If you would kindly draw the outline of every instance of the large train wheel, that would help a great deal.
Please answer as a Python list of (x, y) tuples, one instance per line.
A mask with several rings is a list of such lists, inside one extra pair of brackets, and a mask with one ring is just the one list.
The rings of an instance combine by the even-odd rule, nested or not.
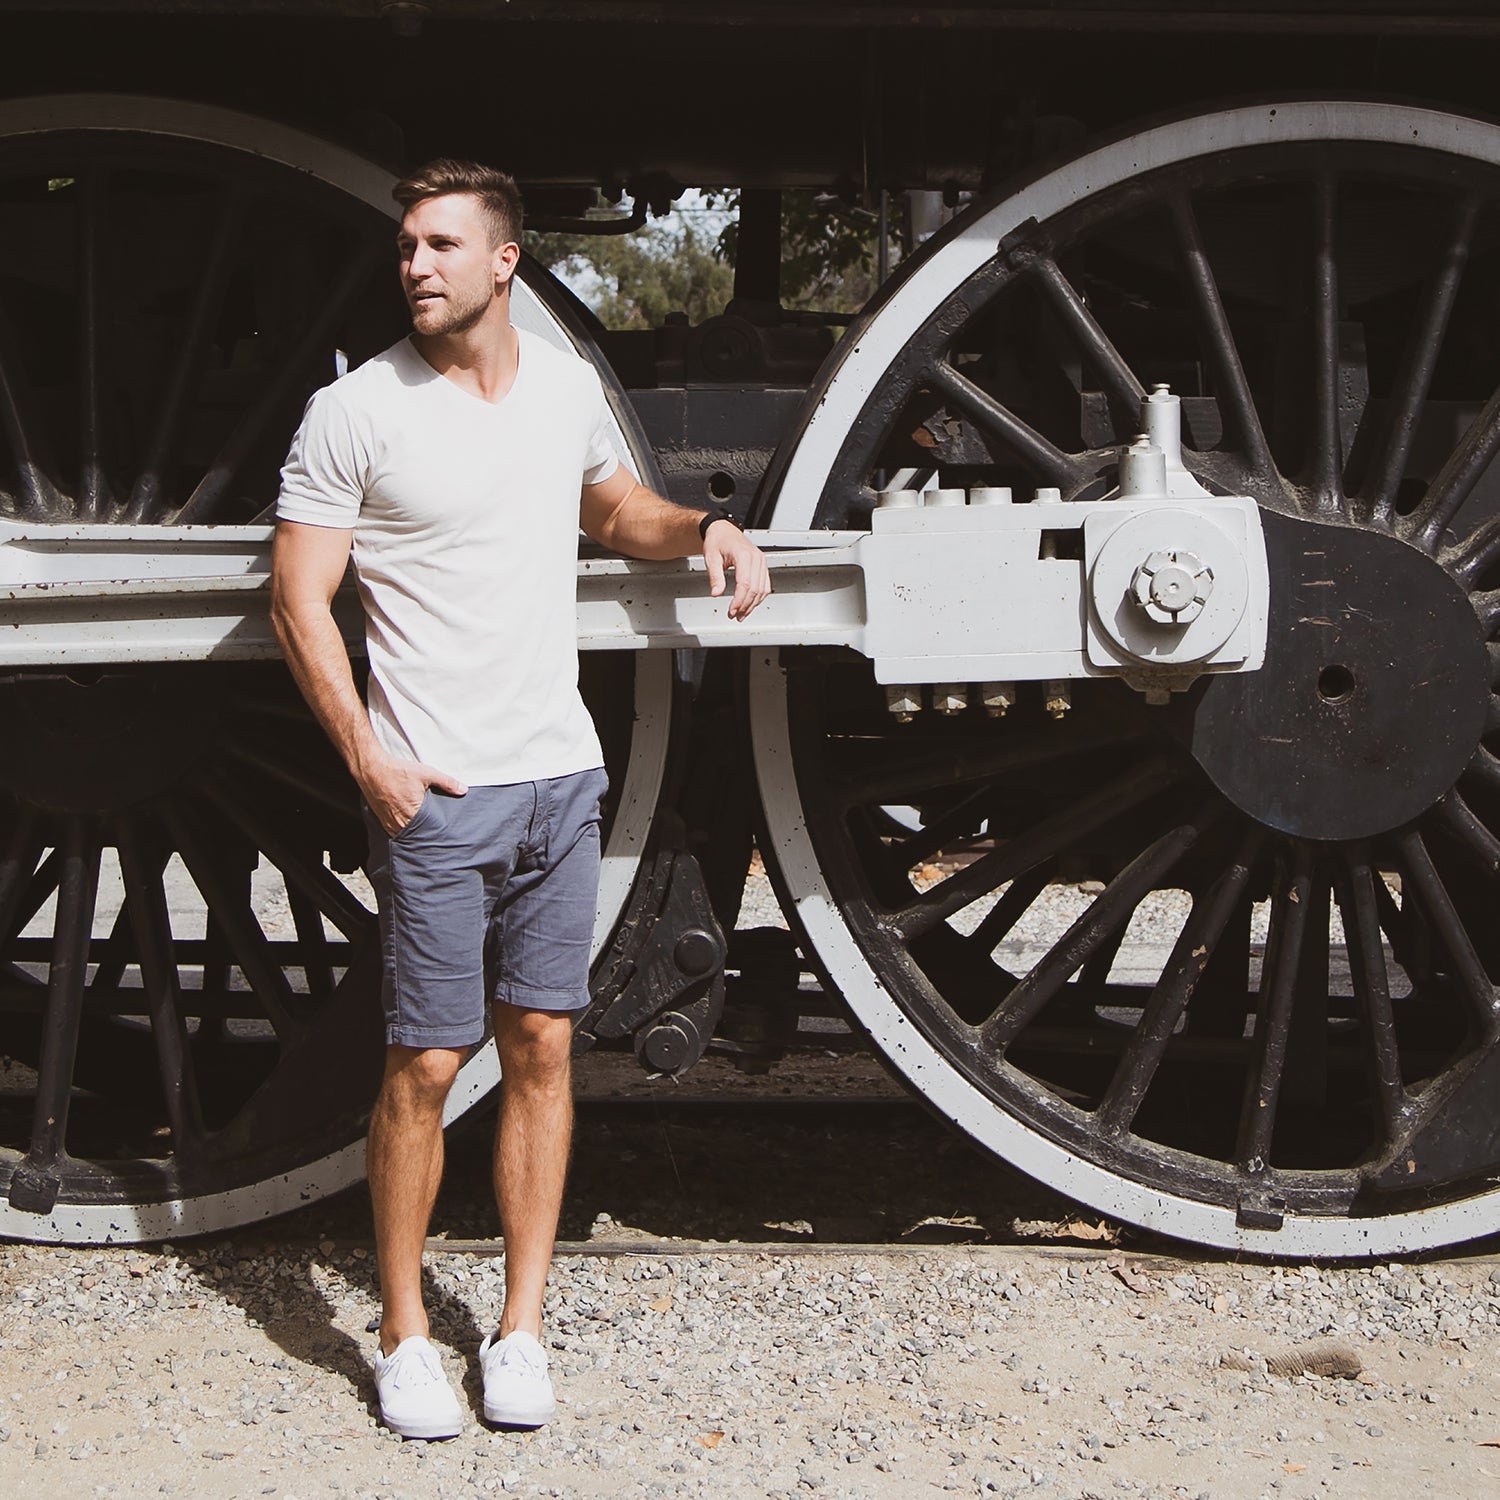
[(998, 1155), (1072, 1197), (1136, 1224), (1218, 1247), (1336, 1258), (1450, 1244), (1500, 1229), (1499, 779), (1496, 624), (1500, 621), (1500, 356), (1489, 333), (1500, 292), (1500, 129), (1466, 119), (1382, 104), (1300, 103), (1226, 110), (1152, 128), (1071, 161), (971, 211), (915, 262), (844, 342), (758, 521), (784, 527), (858, 525), (896, 471), (939, 471), (943, 485), (1057, 486), (1064, 501), (1099, 494), (1136, 426), (1143, 385), (1164, 380), (1185, 397), (1186, 464), (1209, 488), (1259, 499), (1271, 562), (1271, 649), (1263, 672), (1205, 679), (1167, 707), (1151, 707), (1118, 680), (1074, 683), (1071, 710), (1050, 718), (1036, 684), (1000, 719), (979, 707), (896, 723), (865, 664), (810, 653), (759, 654), (750, 682), (755, 754), (778, 877), (818, 960), (880, 1049), (930, 1104)]
[[(346, 1185), (363, 1173), (363, 1128), (381, 1059), (377, 965), (369, 891), (357, 873), (364, 843), (353, 789), (279, 663), (154, 664), (78, 669), (66, 661), (39, 661), (0, 684), (0, 1234), (34, 1239), (123, 1240), (201, 1232), (277, 1213)], [(407, 324), (393, 273), (390, 175), (350, 153), (281, 127), (218, 110), (148, 99), (68, 97), (0, 104), (0, 201), (15, 232), (0, 247), (0, 515), (24, 521), (245, 523), (267, 513), (290, 434), (310, 391), (397, 338)], [(599, 724), (613, 781), (596, 952), (612, 932), (631, 888), (661, 785), (672, 696), (671, 656), (616, 657), (584, 661), (584, 689)], [(544, 271), (528, 265), (512, 303), (517, 322), (596, 358)], [(463, 1069), (449, 1115), (468, 1109), (497, 1083), (493, 1049), (479, 1048)], [(603, 370), (615, 402), (619, 443), (646, 476), (655, 468), (622, 394)]]

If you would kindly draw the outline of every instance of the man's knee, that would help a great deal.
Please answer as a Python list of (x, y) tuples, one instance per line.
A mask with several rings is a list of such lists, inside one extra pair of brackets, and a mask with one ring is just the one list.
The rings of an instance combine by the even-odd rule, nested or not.
[(497, 1006), (495, 1034), (503, 1078), (537, 1087), (568, 1087), (572, 1041), (572, 1016), (567, 1013), (526, 1010)]
[(456, 1077), (464, 1055), (463, 1051), (446, 1048), (415, 1048), (393, 1045), (387, 1048), (382, 1097), (397, 1109), (441, 1109)]

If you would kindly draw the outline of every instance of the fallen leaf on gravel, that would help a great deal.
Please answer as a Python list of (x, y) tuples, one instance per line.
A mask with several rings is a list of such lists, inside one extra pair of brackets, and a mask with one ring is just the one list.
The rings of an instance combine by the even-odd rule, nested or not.
[(650, 1310), (654, 1312), (661, 1313), (668, 1311), (671, 1306), (671, 1300), (669, 1296), (664, 1296), (650, 1304)]
[(1478, 1440), (1475, 1444), (1475, 1446), (1500, 1448), (1500, 1439), (1490, 1439), (1486, 1440)]
[(1149, 1279), (1144, 1275), (1140, 1266), (1128, 1266), (1122, 1262), (1111, 1260), (1106, 1265), (1126, 1287), (1138, 1294), (1148, 1293), (1151, 1289)]
[(1078, 1220), (1062, 1225), (1058, 1231), (1059, 1237), (1067, 1237), (1087, 1241), (1105, 1241), (1114, 1242), (1118, 1236), (1117, 1228), (1103, 1221), (1093, 1224)]
[(701, 1445), (709, 1449), (715, 1448), (722, 1440), (725, 1435), (723, 1431), (714, 1431), (701, 1435), (698, 1439)]
[(1306, 1465), (1298, 1463), (1284, 1463), (1282, 1466), (1284, 1472), (1290, 1474), (1294, 1474), (1302, 1472), (1306, 1469)]

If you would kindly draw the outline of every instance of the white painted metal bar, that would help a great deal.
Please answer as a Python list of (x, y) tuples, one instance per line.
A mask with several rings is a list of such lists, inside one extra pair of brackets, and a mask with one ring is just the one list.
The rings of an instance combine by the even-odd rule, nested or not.
[[(945, 503), (878, 507), (868, 532), (753, 532), (767, 553), (774, 593), (744, 622), (727, 618), (728, 597), (710, 598), (702, 558), (656, 564), (585, 551), (578, 564), (579, 647), (608, 650), (839, 645), (873, 659), (877, 681), (888, 684), (1066, 679), (1173, 667), (1177, 671), (1253, 669), (1263, 654), (1266, 616), (1264, 555), (1255, 503), (1245, 498), (1133, 496), (1064, 505), (997, 503), (989, 490), (965, 505), (962, 492), (943, 492)], [(268, 658), (277, 654), (268, 615), (271, 527), (50, 526), (0, 522), (0, 666)], [(1222, 580), (1235, 570), (1244, 578), (1233, 613), (1220, 604), (1189, 625), (1154, 625), (1128, 596), (1134, 563), (1183, 543), (1180, 532)], [(363, 649), (362, 615), (351, 583), (342, 590), (335, 609), (350, 649)], [(1112, 592), (1100, 597), (1101, 575)]]

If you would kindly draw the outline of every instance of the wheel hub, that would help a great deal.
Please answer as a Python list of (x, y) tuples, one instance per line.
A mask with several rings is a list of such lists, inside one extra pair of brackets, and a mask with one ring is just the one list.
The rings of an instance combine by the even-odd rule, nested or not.
[(1243, 811), (1273, 829), (1307, 838), (1339, 841), (1373, 836), (1413, 820), (1449, 789), (1472, 755), (1484, 728), (1491, 674), (1481, 624), (1461, 586), (1433, 559), (1387, 534), (1263, 513), (1273, 591), (1266, 663), (1258, 673), (1210, 678), (1192, 713), (1188, 739), (1193, 754), (1223, 793)]

